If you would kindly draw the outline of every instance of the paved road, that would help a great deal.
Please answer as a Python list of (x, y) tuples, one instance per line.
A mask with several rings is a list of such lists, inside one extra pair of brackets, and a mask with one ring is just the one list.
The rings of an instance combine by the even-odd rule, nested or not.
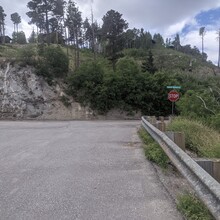
[(145, 160), (142, 150), (137, 142), (136, 130), (140, 122), (136, 121), (83, 121), (61, 122), (10, 122), (0, 121), (0, 219), (19, 220), (58, 220), (62, 219), (99, 220), (140, 220), (144, 219), (155, 220), (176, 220), (181, 219), (172, 201), (160, 182), (151, 164)]

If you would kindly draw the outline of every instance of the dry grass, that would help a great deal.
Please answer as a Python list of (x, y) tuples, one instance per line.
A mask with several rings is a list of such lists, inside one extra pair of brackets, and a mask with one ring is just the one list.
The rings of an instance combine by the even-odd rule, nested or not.
[(205, 125), (200, 122), (195, 121), (179, 117), (177, 119), (176, 117), (168, 127), (169, 130), (176, 131), (184, 132), (186, 136), (186, 148), (194, 152), (199, 156), (201, 156), (209, 158), (220, 158), (220, 133), (209, 127)]

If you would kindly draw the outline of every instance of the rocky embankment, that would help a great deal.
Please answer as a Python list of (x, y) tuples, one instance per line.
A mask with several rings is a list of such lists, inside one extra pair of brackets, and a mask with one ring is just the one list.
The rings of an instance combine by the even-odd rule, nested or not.
[(9, 62), (1, 63), (0, 72), (0, 119), (64, 119), (90, 119), (94, 117), (93, 112), (86, 108), (81, 107), (79, 103), (74, 102), (71, 98), (68, 97), (69, 106), (66, 106), (63, 100), (66, 100), (66, 96), (63, 91), (60, 85), (49, 86), (45, 80), (41, 77), (35, 74), (33, 68), (29, 67), (12, 66)]

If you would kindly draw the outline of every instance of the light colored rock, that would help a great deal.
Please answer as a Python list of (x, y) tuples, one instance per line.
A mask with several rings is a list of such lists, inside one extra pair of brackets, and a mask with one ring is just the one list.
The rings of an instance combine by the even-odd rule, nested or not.
[(47, 84), (43, 78), (35, 74), (34, 73), (34, 69), (30, 67), (25, 67), (13, 66), (9, 63), (5, 63), (3, 68), (0, 69), (0, 118), (3, 119), (61, 119), (89, 119), (93, 117), (93, 112), (86, 108), (81, 107), (80, 104), (75, 102), (70, 98), (71, 105), (68, 107), (64, 106), (61, 100), (61, 96), (65, 95), (60, 85), (50, 86)]

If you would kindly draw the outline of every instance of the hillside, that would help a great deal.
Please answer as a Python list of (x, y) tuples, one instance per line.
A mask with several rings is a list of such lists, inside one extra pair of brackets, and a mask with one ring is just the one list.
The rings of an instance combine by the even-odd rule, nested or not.
[(79, 56), (80, 68), (76, 71), (75, 60), (76, 52), (73, 46), (63, 47), (55, 45), (41, 47), (41, 45), (31, 44), (24, 45), (9, 44), (5, 45), (0, 45), (0, 60), (1, 68), (0, 72), (1, 98), (1, 118), (41, 118), (54, 119), (58, 118), (62, 119), (97, 118), (100, 114), (105, 115), (110, 118), (123, 118), (140, 117), (141, 114), (170, 115), (170, 104), (167, 100), (167, 93), (166, 86), (172, 84), (180, 85), (184, 88), (180, 91), (183, 96), (189, 89), (193, 89), (198, 84), (206, 84), (206, 79), (212, 78), (219, 74), (216, 67), (210, 62), (206, 62), (199, 57), (187, 54), (165, 47), (154, 47), (150, 50), (153, 56), (153, 64), (157, 72), (154, 76), (148, 73), (141, 73), (143, 63), (149, 58), (149, 50), (137, 49), (124, 49), (121, 54), (116, 66), (116, 75), (113, 71), (111, 62), (103, 54), (96, 54), (95, 67), (94, 64), (94, 55), (89, 49), (81, 49)]
[[(162, 47), (155, 47), (151, 49), (154, 58), (154, 62), (158, 70), (177, 71), (182, 71), (188, 73), (192, 73), (192, 75), (209, 75), (211, 76), (216, 75), (220, 75), (220, 72), (216, 66), (210, 62), (204, 61), (202, 59), (195, 56), (186, 54), (173, 49)], [(4, 59), (12, 60), (17, 59), (22, 48), (28, 47), (31, 45), (6, 44), (8, 45), (0, 45), (0, 60), (6, 60)], [(134, 58), (140, 66), (145, 61), (148, 54), (148, 50), (138, 49), (123, 49), (122, 55), (127, 57)], [(75, 67), (74, 62), (75, 52), (74, 47), (70, 46), (61, 48), (68, 55), (70, 62), (69, 66), (71, 71), (74, 71)], [(93, 53), (87, 49), (80, 49), (80, 63), (86, 63), (92, 61), (94, 57)], [(101, 54), (97, 54), (97, 61), (105, 64), (106, 68), (112, 68), (108, 60)], [(32, 49), (37, 50), (37, 45), (32, 43)]]

